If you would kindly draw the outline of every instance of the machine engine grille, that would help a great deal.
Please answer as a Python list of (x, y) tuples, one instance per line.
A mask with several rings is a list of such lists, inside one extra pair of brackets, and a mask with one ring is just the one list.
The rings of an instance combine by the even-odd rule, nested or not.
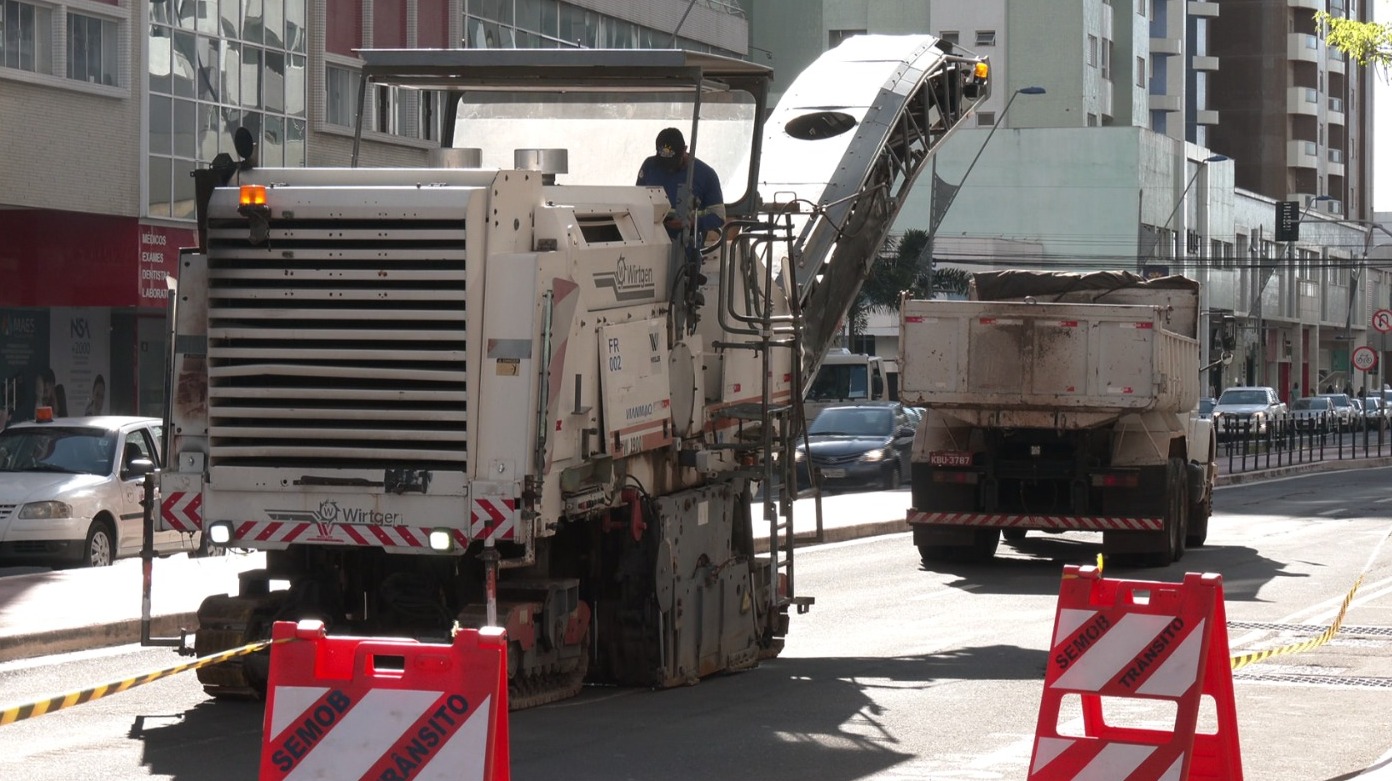
[(246, 220), (226, 219), (209, 221), (208, 374), (210, 466), (467, 470), (466, 262), (465, 221), (380, 215), (373, 219), (271, 220), (268, 241), (253, 246)]

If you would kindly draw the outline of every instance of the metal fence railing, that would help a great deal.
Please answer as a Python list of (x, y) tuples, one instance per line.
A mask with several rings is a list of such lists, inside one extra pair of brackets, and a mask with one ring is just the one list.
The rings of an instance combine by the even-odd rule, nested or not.
[(1392, 455), (1392, 421), (1385, 417), (1366, 419), (1357, 418), (1351, 423), (1345, 423), (1335, 416), (1300, 417), (1288, 413), (1256, 420), (1249, 418), (1221, 417), (1215, 421), (1220, 466), (1229, 474), (1320, 461), (1373, 458)]

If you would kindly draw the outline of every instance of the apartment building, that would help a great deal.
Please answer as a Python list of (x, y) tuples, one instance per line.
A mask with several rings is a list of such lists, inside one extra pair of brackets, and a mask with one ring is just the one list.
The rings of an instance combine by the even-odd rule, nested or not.
[[(970, 128), (951, 139), (935, 161), (935, 173), (960, 189), (936, 231), (934, 260), (973, 269), (994, 267), (1124, 269), (1146, 274), (1184, 273), (1204, 283), (1204, 361), (1220, 357), (1225, 343), (1236, 343), (1232, 362), (1209, 370), (1210, 391), (1238, 382), (1271, 384), (1282, 391), (1348, 381), (1350, 349), (1368, 341), (1368, 318), (1392, 291), (1382, 271), (1364, 260), (1379, 256), (1375, 224), (1348, 218), (1366, 216), (1369, 162), (1359, 138), (1367, 136), (1367, 74), (1354, 72), (1318, 40), (1309, 54), (1315, 8), (1365, 19), (1354, 0), (990, 0), (971, 3), (930, 0), (758, 0), (750, 14), (754, 51), (769, 51), (776, 72), (795, 72), (819, 51), (851, 33), (933, 33), (991, 58), (995, 92)], [(894, 229), (929, 229), (931, 198), (924, 176)], [(861, 345), (887, 356), (897, 355), (897, 331), (891, 314), (882, 313)], [(1293, 202), (1306, 223), (1297, 242), (1276, 241), (1277, 211), (1280, 202)], [(1233, 42), (1255, 29), (1251, 42)]]
[[(233, 132), (246, 126), (257, 140), (257, 161), (262, 166), (333, 166), (350, 164), (357, 112), (359, 48), (566, 47), (617, 48), (678, 46), (745, 57), (749, 52), (748, 20), (741, 7), (720, 0), (49, 0), (0, 0), (0, 135), (7, 159), (0, 171), (0, 359), (1, 403), (22, 418), (32, 413), (37, 377), (51, 371), (63, 391), (59, 413), (82, 414), (94, 398), (93, 384), (105, 385), (104, 412), (162, 414), (169, 281), (177, 278), (179, 248), (195, 244), (192, 172), (232, 148)], [(361, 156), (362, 165), (419, 165), (441, 141), (443, 102), (439, 95), (376, 86), (368, 93)]]

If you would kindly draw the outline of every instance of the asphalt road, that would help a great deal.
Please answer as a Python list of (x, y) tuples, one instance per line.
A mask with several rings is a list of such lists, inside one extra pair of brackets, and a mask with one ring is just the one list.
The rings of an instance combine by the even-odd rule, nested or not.
[[(906, 533), (798, 550), (798, 589), (818, 597), (812, 612), (795, 618), (784, 655), (751, 671), (709, 679), (696, 686), (660, 692), (590, 688), (574, 700), (512, 715), (512, 777), (521, 780), (709, 779), (1018, 779), (1026, 777), (1062, 563), (1094, 563), (1099, 540), (1086, 534), (1031, 537), (1018, 544), (1003, 543), (994, 564), (925, 571)], [(1223, 575), (1231, 641), (1237, 651), (1274, 647), (1309, 636), (1332, 618), (1361, 572), (1364, 577), (1339, 636), (1322, 648), (1253, 665), (1235, 674), (1237, 708), (1245, 777), (1265, 781), (1338, 781), (1376, 764), (1392, 744), (1392, 679), (1384, 675), (1392, 649), (1392, 546), (1383, 546), (1392, 527), (1392, 498), (1386, 491), (1392, 468), (1314, 475), (1220, 489), (1209, 545), (1162, 571), (1106, 567), (1111, 577), (1178, 581), (1186, 571), (1212, 571)], [(0, 778), (245, 780), (254, 777), (260, 748), (260, 705), (210, 702), (188, 674), (0, 729)], [(0, 702), (10, 703), (139, 673), (175, 662), (168, 650), (126, 648), (0, 665)], [(902, 501), (901, 497), (866, 493), (861, 501)], [(1123, 714), (1144, 723), (1154, 715), (1136, 708)]]

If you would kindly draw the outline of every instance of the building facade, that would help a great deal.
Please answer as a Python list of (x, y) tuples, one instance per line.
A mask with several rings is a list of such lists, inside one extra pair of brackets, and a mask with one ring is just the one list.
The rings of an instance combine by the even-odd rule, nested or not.
[[(179, 248), (195, 245), (193, 171), (232, 149), (233, 133), (245, 126), (257, 141), (256, 162), (262, 166), (341, 166), (350, 164), (358, 110), (358, 48), (568, 47), (617, 48), (678, 46), (738, 56), (749, 55), (748, 19), (740, 6), (720, 0), (135, 0), (0, 0), (0, 129), (8, 158), (0, 173), (0, 372), (0, 408), (31, 416), (39, 377), (52, 373), (61, 391), (58, 414), (83, 414), (99, 396), (105, 413), (163, 414), (169, 283), (177, 278)], [(442, 140), (441, 96), (374, 85), (364, 115), (361, 165), (421, 165)]]
[[(1201, 280), (1205, 294), (1201, 331), (1205, 362), (1216, 362), (1231, 344), (1232, 361), (1209, 369), (1209, 392), (1240, 383), (1270, 384), (1283, 394), (1364, 379), (1348, 373), (1351, 348), (1372, 341), (1371, 314), (1392, 304), (1388, 278), (1372, 259), (1386, 256), (1383, 229), (1367, 215), (1369, 179), (1370, 160), (1358, 137), (1369, 137), (1366, 74), (1355, 74), (1321, 42), (1308, 54), (1315, 9), (1362, 19), (1363, 8), (1338, 0), (1192, 2), (1188, 0), (995, 0), (989, 2), (828, 0), (759, 0), (752, 13), (753, 49), (770, 52), (776, 72), (793, 72), (848, 33), (934, 33), (991, 58), (995, 92), (971, 128), (950, 139), (934, 162), (936, 174), (960, 188), (934, 239), (934, 261), (970, 268), (1124, 269), (1146, 274), (1182, 273)], [(895, 231), (928, 228), (932, 196), (921, 182), (900, 214)], [(881, 355), (897, 356), (897, 326), (892, 312), (872, 317), (868, 343)], [(1297, 242), (1276, 241), (1277, 202), (1294, 202), (1305, 223)], [(1265, 31), (1244, 50), (1231, 41), (1259, 23), (1282, 31), (1278, 49)], [(1311, 88), (1321, 121), (1307, 129), (1305, 101)], [(1237, 88), (1250, 69), (1277, 81)], [(1280, 141), (1258, 140), (1257, 124), (1269, 129)], [(1246, 102), (1259, 99), (1270, 109), (1262, 114)], [(1277, 184), (1259, 187), (1258, 171)], [(1331, 136), (1329, 118), (1345, 123)], [(1381, 387), (1381, 368), (1367, 378)], [(1309, 152), (1306, 138), (1325, 144)], [(796, 10), (797, 23), (779, 23)], [(1020, 93), (1037, 85), (1044, 94)]]

